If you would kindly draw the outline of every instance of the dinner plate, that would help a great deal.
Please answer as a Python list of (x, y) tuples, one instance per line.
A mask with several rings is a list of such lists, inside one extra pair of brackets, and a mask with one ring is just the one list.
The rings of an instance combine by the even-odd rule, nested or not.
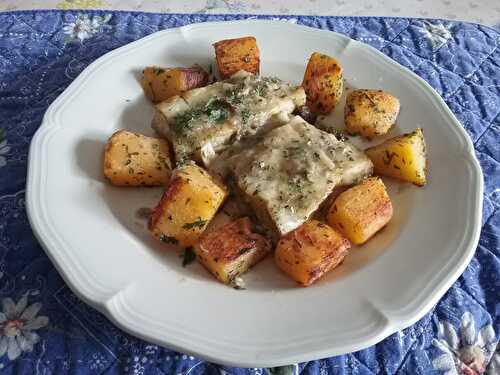
[[(480, 232), (483, 179), (470, 139), (442, 99), (425, 81), (371, 47), (338, 34), (279, 21), (248, 20), (231, 22), (202, 23), (161, 31), (108, 53), (91, 64), (50, 107), (31, 143), (27, 189), (27, 205), (30, 222), (39, 241), (67, 283), (80, 298), (100, 311), (123, 330), (149, 341), (212, 361), (228, 365), (256, 367), (282, 365), (360, 350), (417, 321), (432, 307), (464, 270), (475, 250)], [(142, 68), (147, 65), (188, 66), (197, 63), (207, 68), (214, 60), (212, 42), (247, 35), (255, 36), (261, 49), (261, 73), (299, 84), (311, 52), (319, 51), (337, 58), (343, 67), (347, 87), (385, 89), (401, 99), (402, 110), (391, 136), (423, 127), (428, 147), (428, 184), (422, 188), (386, 179), (395, 213), (389, 225), (365, 246), (353, 248), (341, 266), (309, 288), (298, 287), (276, 268), (270, 256), (245, 275), (247, 290), (235, 290), (219, 283), (197, 263), (182, 268), (179, 252), (151, 238), (137, 209), (155, 206), (162, 193), (160, 188), (117, 188), (106, 182), (102, 172), (102, 151), (107, 138), (115, 131), (122, 128), (149, 134), (153, 108), (145, 99), (138, 81)], [(341, 104), (325, 122), (332, 126), (343, 125)]]

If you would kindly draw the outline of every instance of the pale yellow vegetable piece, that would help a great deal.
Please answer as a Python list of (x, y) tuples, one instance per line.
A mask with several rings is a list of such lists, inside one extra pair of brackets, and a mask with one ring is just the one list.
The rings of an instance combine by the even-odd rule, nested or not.
[(227, 78), (241, 70), (243, 70), (256, 75), (259, 74), (260, 68), (260, 54), (255, 37), (250, 36), (233, 39), (222, 40), (213, 44), (215, 51), (218, 68), (222, 78)]
[(163, 196), (151, 215), (149, 223), (149, 229), (153, 236), (166, 243), (178, 244), (185, 247), (193, 245), (198, 239), (223, 202), (227, 195), (227, 190), (224, 185), (201, 168), (195, 165), (186, 165), (175, 170), (171, 180)]
[(347, 96), (344, 114), (345, 127), (349, 134), (359, 134), (368, 138), (372, 138), (387, 133), (395, 122), (399, 113), (400, 107), (400, 101), (394, 96), (381, 90), (354, 90)]
[(205, 232), (201, 237), (198, 243), (194, 247), (197, 258), (205, 267), (209, 271), (220, 281), (227, 284), (232, 283), (236, 278), (262, 259), (271, 251), (271, 244), (270, 240), (260, 234), (256, 233), (249, 218), (245, 217), (231, 222), (211, 232)]
[(125, 130), (121, 130), (114, 133), (107, 142), (104, 155), (104, 174), (112, 184), (120, 186), (158, 186), (165, 185), (169, 180), (171, 173), (171, 163), (169, 153), (169, 147), (166, 140), (146, 136)]
[(342, 68), (336, 59), (318, 52), (314, 52), (311, 56), (307, 65), (302, 84), (305, 90), (307, 97), (307, 104), (313, 113), (326, 114), (330, 112), (340, 100), (343, 92), (343, 72)]
[(315, 220), (310, 220), (300, 226), (280, 239), (276, 248), (275, 255), (275, 261), (279, 268), (300, 284), (304, 286), (310, 285), (329, 271), (336, 267), (344, 258), (347, 254), (350, 247), (350, 243), (341, 233), (325, 224)]
[(152, 67), (146, 67), (143, 71), (143, 75), (141, 82), (145, 95), (154, 103), (158, 103), (192, 89), (204, 86), (208, 83), (208, 73), (204, 71), (201, 67), (183, 68), (163, 68), (154, 66)]
[(385, 187), (381, 179), (377, 177), (372, 177), (365, 180), (361, 183), (347, 190), (339, 195), (331, 206), (327, 215), (327, 223), (345, 234), (350, 241), (355, 244), (362, 244), (372, 237), (372, 236), (389, 222), (393, 214), (392, 204)]
[(426, 145), (422, 129), (418, 128), (414, 132), (390, 139), (377, 146), (365, 150), (366, 155), (373, 161), (375, 174), (393, 177), (423, 187), (426, 183), (426, 171), (427, 167), (426, 154)]

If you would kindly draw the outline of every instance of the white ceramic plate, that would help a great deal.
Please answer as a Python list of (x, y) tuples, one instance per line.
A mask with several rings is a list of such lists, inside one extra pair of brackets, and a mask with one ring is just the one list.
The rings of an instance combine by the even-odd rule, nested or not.
[[(338, 34), (280, 22), (252, 20), (220, 23), (202, 23), (159, 32), (111, 52), (91, 64), (50, 107), (31, 144), (27, 190), (28, 213), (34, 232), (59, 271), (77, 295), (103, 313), (125, 331), (153, 342), (223, 364), (254, 367), (282, 365), (355, 351), (369, 346), (420, 319), (455, 281), (471, 259), (479, 237), (482, 200), (482, 175), (469, 138), (438, 94), (421, 79), (374, 49)], [(145, 65), (186, 66), (197, 63), (207, 66), (213, 61), (212, 43), (218, 40), (247, 35), (256, 36), (261, 50), (261, 73), (300, 83), (308, 57), (315, 50), (337, 57), (344, 68), (347, 85), (357, 87), (386, 89), (401, 99), (402, 110), (393, 134), (424, 128), (430, 165), (427, 187), (421, 188), (388, 181), (395, 210), (394, 218), (386, 228), (363, 248), (354, 249), (341, 266), (310, 288), (300, 288), (276, 269), (270, 256), (246, 275), (247, 291), (237, 291), (218, 283), (198, 263), (182, 268), (178, 253), (151, 239), (136, 212), (139, 207), (152, 207), (162, 194), (161, 189), (115, 188), (105, 182), (102, 175), (102, 152), (105, 141), (115, 130), (123, 128), (151, 134), (152, 106), (145, 100), (137, 78)], [(339, 123), (340, 110), (333, 115)]]

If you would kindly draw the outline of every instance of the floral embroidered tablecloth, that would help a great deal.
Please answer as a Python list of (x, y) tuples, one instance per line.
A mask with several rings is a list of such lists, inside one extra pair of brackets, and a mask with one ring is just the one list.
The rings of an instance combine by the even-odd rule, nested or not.
[(0, 4), (0, 10), (21, 10), (44, 9), (99, 9), (172, 13), (223, 13), (246, 14), (299, 14), (333, 16), (364, 16), (409, 17), (430, 17), (475, 22), (500, 29), (500, 5), (498, 0), (403, 0), (396, 1), (364, 0), (351, 1), (337, 0), (202, 0), (107, 0), (2, 0)]
[(32, 234), (26, 217), (24, 191), (29, 143), (48, 106), (88, 64), (106, 52), (158, 30), (203, 21), (249, 18), (243, 15), (189, 15), (86, 11), (36, 11), (0, 13), (0, 301), (0, 373), (13, 374), (206, 374), (263, 374), (267, 373), (352, 374), (500, 374), (500, 353), (498, 349), (500, 322), (500, 61), (500, 33), (480, 25), (444, 21), (397, 18), (280, 17), (281, 20), (339, 32), (371, 45), (415, 72), (429, 82), (443, 97), (472, 138), (485, 175), (483, 225), (480, 242), (474, 257), (464, 273), (436, 306), (416, 324), (391, 336), (376, 346), (355, 353), (273, 369), (241, 369), (224, 367), (147, 343), (121, 332), (99, 313), (79, 300), (68, 288), (51, 264)]

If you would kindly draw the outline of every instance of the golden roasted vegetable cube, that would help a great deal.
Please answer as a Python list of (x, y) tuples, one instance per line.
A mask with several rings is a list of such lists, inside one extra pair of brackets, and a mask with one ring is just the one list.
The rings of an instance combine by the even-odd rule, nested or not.
[(187, 165), (175, 170), (171, 180), (163, 196), (151, 215), (149, 223), (149, 229), (153, 236), (166, 243), (178, 244), (185, 247), (193, 245), (198, 239), (223, 202), (227, 195), (227, 190), (225, 186), (201, 168), (195, 165)]
[(171, 164), (168, 144), (165, 140), (146, 136), (128, 131), (121, 130), (114, 133), (110, 138), (105, 146), (104, 161), (104, 174), (112, 184), (120, 186), (159, 186), (167, 183), (171, 174)]
[(345, 234), (350, 241), (355, 244), (361, 244), (365, 242), (390, 221), (393, 213), (392, 203), (386, 191), (385, 186), (380, 178), (374, 177), (365, 180), (360, 184), (349, 189), (339, 195), (331, 206), (327, 215), (327, 223)]
[(381, 144), (365, 150), (366, 155), (371, 159), (374, 165), (374, 173), (392, 177), (405, 181), (410, 182), (418, 186), (424, 186), (426, 183), (426, 170), (427, 166), (426, 155), (426, 145), (422, 129), (418, 128), (414, 132), (393, 138), (386, 141)]
[(311, 56), (307, 65), (302, 84), (306, 92), (307, 98), (307, 106), (315, 113), (326, 114), (330, 112), (340, 100), (343, 92), (343, 71), (339, 63), (333, 58), (321, 53), (315, 52)]
[(159, 103), (171, 97), (182, 93), (192, 89), (204, 86), (208, 83), (208, 73), (198, 66), (190, 68), (172, 68), (146, 67), (143, 71), (143, 76), (141, 80), (141, 85), (146, 96), (154, 103)]
[(246, 217), (231, 222), (211, 232), (205, 232), (201, 237), (197, 245), (194, 246), (197, 258), (214, 276), (222, 282), (228, 284), (233, 282), (236, 278), (262, 259), (271, 251), (271, 244), (270, 240), (253, 230), (251, 221)]
[(255, 37), (241, 37), (241, 38), (222, 40), (213, 44), (215, 51), (218, 68), (222, 78), (227, 78), (241, 70), (243, 70), (253, 74), (259, 74), (260, 68), (260, 54)]
[(400, 110), (400, 103), (398, 99), (392, 95), (381, 90), (355, 90), (347, 96), (344, 114), (345, 125), (346, 129), (349, 134), (359, 134), (368, 138), (372, 138), (376, 136), (386, 134), (395, 122)]
[(275, 255), (275, 261), (279, 268), (300, 284), (304, 286), (308, 286), (341, 263), (344, 258), (347, 254), (350, 247), (349, 241), (339, 232), (325, 224), (315, 220), (310, 220), (300, 226), (280, 239), (276, 248)]

